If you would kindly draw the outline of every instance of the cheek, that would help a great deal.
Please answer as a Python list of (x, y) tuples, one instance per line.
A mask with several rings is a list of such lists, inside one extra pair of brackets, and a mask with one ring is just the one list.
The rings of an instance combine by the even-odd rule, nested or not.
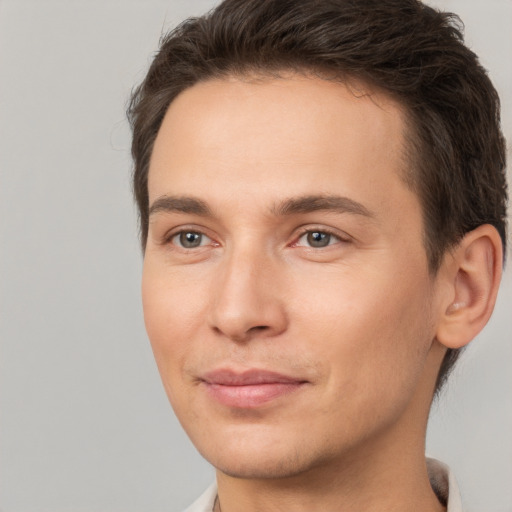
[(299, 319), (298, 329), (310, 342), (310, 346), (327, 366), (329, 390), (333, 393), (343, 390), (351, 395), (353, 400), (377, 402), (396, 399), (399, 395), (414, 387), (421, 374), (423, 365), (433, 337), (433, 329), (429, 318), (428, 277), (396, 272), (369, 272), (364, 275), (351, 271), (311, 283), (306, 283), (309, 294), (302, 294), (305, 299), (300, 303), (301, 314), (297, 311), (294, 316)]
[(194, 345), (193, 341), (197, 328), (198, 317), (202, 317), (200, 299), (206, 295), (198, 292), (193, 282), (183, 283), (164, 265), (154, 265), (149, 261), (145, 261), (142, 282), (142, 297), (145, 325), (159, 373), (165, 390), (169, 400), (178, 417), (184, 417), (190, 413), (187, 397), (186, 388), (189, 383), (184, 371), (186, 364)]
[(168, 269), (161, 265), (155, 265), (148, 259), (144, 264), (142, 283), (142, 299), (145, 324), (159, 370), (164, 380), (179, 373), (175, 371), (186, 356), (190, 344), (186, 341), (191, 339), (193, 331), (197, 328), (197, 321), (201, 316), (201, 299), (205, 294), (199, 292), (193, 280), (183, 283)]

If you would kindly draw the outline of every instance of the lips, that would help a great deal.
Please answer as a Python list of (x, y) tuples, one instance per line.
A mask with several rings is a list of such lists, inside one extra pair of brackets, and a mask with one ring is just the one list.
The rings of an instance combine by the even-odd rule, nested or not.
[(226, 406), (238, 408), (255, 408), (301, 389), (308, 381), (278, 373), (254, 369), (241, 372), (235, 372), (230, 370), (222, 369), (206, 373), (201, 380), (209, 397)]

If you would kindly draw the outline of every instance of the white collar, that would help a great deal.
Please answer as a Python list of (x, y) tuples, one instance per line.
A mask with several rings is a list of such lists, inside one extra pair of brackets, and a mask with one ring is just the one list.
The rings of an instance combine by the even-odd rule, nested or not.
[(453, 473), (447, 465), (436, 459), (431, 458), (427, 458), (427, 467), (430, 481), (433, 488), (441, 502), (445, 504), (447, 508), (447, 512), (463, 512), (461, 497), (457, 482)]

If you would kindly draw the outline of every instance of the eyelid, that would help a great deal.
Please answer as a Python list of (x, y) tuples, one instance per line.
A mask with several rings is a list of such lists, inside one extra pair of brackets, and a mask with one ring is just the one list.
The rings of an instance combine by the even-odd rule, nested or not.
[[(340, 242), (345, 243), (349, 243), (353, 241), (353, 238), (347, 234), (338, 230), (324, 226), (312, 225), (307, 225), (300, 228), (298, 233), (294, 236), (293, 241), (290, 245), (293, 247), (297, 247), (300, 239), (305, 235), (312, 232), (318, 232), (327, 234), (335, 238)], [(323, 248), (319, 248), (304, 246), (305, 247), (314, 250), (319, 250), (327, 248), (335, 244), (330, 244)]]
[[(176, 232), (170, 239), (170, 243), (174, 245), (183, 250), (188, 250), (186, 251), (193, 250), (203, 248), (206, 246), (211, 245), (212, 239), (208, 236), (203, 233), (195, 231), (189, 230), (184, 230)], [(196, 246), (192, 247), (187, 247), (183, 246), (181, 242), (178, 243), (178, 241), (181, 237), (181, 235), (186, 234), (193, 234), (201, 237), (200, 240), (200, 244)], [(177, 242), (173, 242), (174, 239)]]
[[(176, 226), (170, 229), (162, 236), (161, 245), (172, 245), (178, 249), (182, 249), (186, 251), (190, 251), (194, 249), (187, 249), (176, 244), (172, 244), (172, 239), (183, 232), (192, 232), (200, 234), (210, 240), (210, 243), (199, 246), (196, 249), (204, 248), (205, 246), (212, 245), (216, 247), (221, 245), (213, 234), (208, 229), (193, 224), (185, 225)], [(293, 247), (298, 246), (299, 241), (305, 234), (313, 232), (319, 232), (327, 234), (335, 238), (340, 242), (347, 243), (354, 241), (353, 237), (342, 231), (329, 227), (318, 225), (306, 225), (298, 228), (298, 232), (293, 235), (292, 242), (287, 245)], [(314, 250), (320, 250), (318, 248), (302, 246)], [(327, 248), (335, 244), (330, 244), (323, 249)]]
[(196, 233), (202, 235), (210, 240), (210, 244), (206, 244), (199, 246), (194, 249), (199, 249), (212, 244), (216, 246), (220, 245), (215, 239), (209, 231), (204, 228), (193, 225), (181, 225), (173, 228), (169, 230), (163, 235), (162, 240), (162, 245), (172, 245), (177, 248), (183, 250), (190, 251), (194, 248), (188, 249), (172, 243), (173, 238), (174, 238), (182, 233), (190, 232), (191, 233)]

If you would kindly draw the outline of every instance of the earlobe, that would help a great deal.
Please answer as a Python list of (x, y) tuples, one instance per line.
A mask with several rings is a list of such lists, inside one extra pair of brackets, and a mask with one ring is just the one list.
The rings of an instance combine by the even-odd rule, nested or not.
[(449, 253), (445, 259), (442, 278), (447, 286), (448, 291), (445, 295), (437, 330), (437, 340), (448, 348), (456, 349), (465, 346), (478, 334), (488, 321), (493, 311), (501, 278), (503, 258), (501, 237), (493, 226), (485, 224), (466, 234), (454, 250)]

